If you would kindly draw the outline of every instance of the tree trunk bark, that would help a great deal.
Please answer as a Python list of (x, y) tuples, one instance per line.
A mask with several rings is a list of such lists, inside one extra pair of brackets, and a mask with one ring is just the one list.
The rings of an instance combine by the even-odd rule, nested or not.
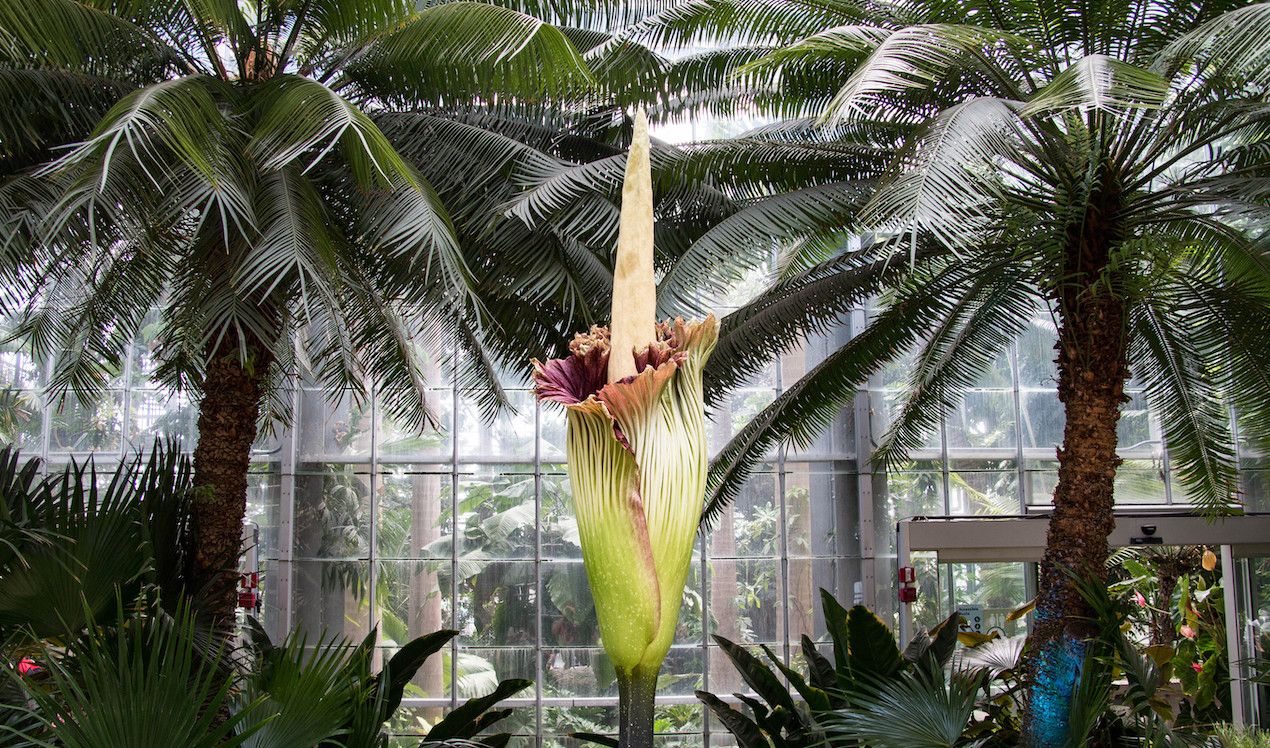
[(1091, 612), (1071, 575), (1105, 580), (1109, 535), (1114, 526), (1114, 481), (1120, 458), (1116, 455), (1118, 422), (1128, 374), (1124, 334), (1125, 308), (1122, 297), (1091, 282), (1074, 292), (1061, 304), (1058, 352), (1059, 396), (1066, 414), (1063, 446), (1058, 451), (1059, 472), (1040, 577), (1034, 627), (1029, 640), (1029, 711), (1026, 721), (1026, 745), (1041, 748), (1061, 747), (1068, 739), (1071, 695), (1080, 675), (1086, 640), (1094, 631), (1088, 619)]
[(204, 612), (218, 628), (229, 629), (234, 622), (238, 560), (242, 544), (242, 525), (245, 513), (251, 448), (257, 436), (257, 425), (263, 394), (263, 380), (270, 361), (259, 345), (248, 346), (248, 363), (243, 365), (236, 339), (226, 339), (208, 358), (198, 419), (199, 436), (193, 457), (196, 498), (193, 506), (195, 551), (193, 590), (202, 596)]

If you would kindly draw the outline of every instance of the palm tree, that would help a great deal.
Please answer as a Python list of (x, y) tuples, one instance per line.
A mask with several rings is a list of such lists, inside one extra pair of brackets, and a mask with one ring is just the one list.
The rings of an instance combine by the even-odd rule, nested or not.
[(1270, 324), (1270, 257), (1267, 253), (1270, 100), (1270, 4), (1149, 2), (1051, 4), (1026, 0), (884, 4), (816, 1), (720, 0), (707, 3), (669, 3), (616, 38), (657, 48), (707, 47), (661, 66), (654, 110), (667, 117), (691, 108), (767, 112), (778, 119), (732, 143), (756, 165), (780, 163), (779, 173), (803, 180), (799, 190), (777, 186), (697, 239), (662, 280), (676, 283), (680, 267), (713, 277), (782, 243), (781, 275), (771, 288), (727, 318), (708, 375), (707, 391), (717, 393), (747, 377), (757, 363), (794, 345), (796, 338), (876, 296), (880, 306), (866, 329), (789, 388), (734, 438), (713, 463), (708, 521), (736, 492), (751, 468), (782, 442), (804, 445), (824, 428), (872, 372), (909, 350), (917, 353), (899, 413), (873, 456), (876, 465), (893, 466), (959, 401), (960, 394), (1017, 335), (1039, 307), (1056, 318), (1059, 394), (1067, 416), (1031, 647), (1029, 744), (1058, 745), (1066, 738), (1067, 706), (1084, 649), (1089, 609), (1068, 573), (1103, 575), (1117, 466), (1116, 427), (1130, 374), (1143, 384), (1161, 419), (1172, 462), (1205, 511), (1225, 511), (1238, 501), (1231, 408), (1238, 412), (1240, 437), (1262, 445), (1270, 439), (1270, 344), (1261, 332)]
[(194, 482), (203, 491), (197, 504), (196, 586), (214, 591), (210, 612), (224, 619), (232, 612), (232, 569), (237, 565), (251, 451), (261, 417), (279, 412), (271, 397), (285, 378), (303, 373), (332, 391), (378, 392), (395, 415), (419, 427), (430, 423), (420, 345), (439, 357), (448, 338), (471, 360), (458, 386), (491, 383), (481, 401), (491, 409), (504, 403), (494, 369), (510, 350), (541, 353), (558, 313), (497, 328), (498, 314), (553, 307), (558, 288), (517, 297), (518, 287), (492, 278), (498, 258), (467, 254), (468, 247), (558, 256), (561, 238), (508, 228), (481, 202), (506, 198), (511, 164), (555, 164), (552, 149), (504, 134), (517, 120), (491, 102), (516, 102), (524, 111), (581, 91), (592, 78), (576, 47), (560, 30), (515, 10), (477, 2), (414, 3), (403, 0), (264, 0), (253, 2), (122, 0), (34, 0), (0, 7), (0, 200), (6, 312), (21, 312), (20, 334), (40, 356), (55, 358), (52, 390), (90, 396), (106, 387), (147, 314), (158, 308), (158, 379), (202, 394)]

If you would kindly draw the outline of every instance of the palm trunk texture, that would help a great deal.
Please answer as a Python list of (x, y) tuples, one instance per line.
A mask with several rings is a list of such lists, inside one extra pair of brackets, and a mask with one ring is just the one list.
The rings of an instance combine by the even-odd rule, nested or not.
[(1124, 300), (1109, 281), (1108, 256), (1115, 240), (1099, 231), (1098, 215), (1090, 215), (1079, 229), (1078, 241), (1069, 243), (1072, 275), (1060, 291), (1058, 348), (1058, 392), (1066, 414), (1063, 445), (1058, 451), (1059, 472), (1040, 577), (1035, 622), (1028, 644), (1028, 713), (1025, 718), (1025, 745), (1035, 748), (1057, 748), (1069, 742), (1069, 713), (1073, 690), (1080, 676), (1087, 640), (1093, 632), (1089, 609), (1072, 576), (1106, 579), (1107, 540), (1114, 526), (1114, 482), (1120, 459), (1116, 454), (1117, 430), (1127, 377)]
[(242, 365), (236, 341), (225, 341), (208, 360), (198, 421), (199, 437), (194, 452), (194, 484), (198, 493), (194, 504), (195, 537), (196, 541), (193, 588), (202, 597), (205, 614), (220, 627), (232, 626), (236, 604), (236, 586), (246, 504), (251, 448), (257, 436), (257, 423), (263, 395), (263, 378), (269, 362), (258, 347), (252, 347), (249, 366)]

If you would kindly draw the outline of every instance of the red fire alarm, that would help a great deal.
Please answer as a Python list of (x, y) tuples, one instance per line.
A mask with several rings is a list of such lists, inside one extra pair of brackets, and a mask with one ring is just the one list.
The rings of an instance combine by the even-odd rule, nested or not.
[(915, 572), (915, 568), (911, 566), (901, 566), (898, 570), (898, 581), (902, 584), (911, 584), (915, 583), (916, 577)]
[(906, 586), (899, 588), (898, 593), (899, 601), (903, 603), (912, 603), (916, 602), (918, 595), (916, 587)]

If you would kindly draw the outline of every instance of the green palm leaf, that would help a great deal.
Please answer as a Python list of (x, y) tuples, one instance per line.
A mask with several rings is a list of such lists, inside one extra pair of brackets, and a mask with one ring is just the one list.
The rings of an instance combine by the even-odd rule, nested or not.
[(195, 748), (243, 745), (252, 728), (251, 711), (240, 712), (223, 721), (216, 719), (220, 710), (228, 705), (232, 683), (214, 655), (210, 663), (197, 641), (193, 616), (183, 609), (172, 619), (119, 614), (118, 628), (91, 634), (76, 647), (72, 662), (61, 661), (60, 654), (50, 648), (41, 659), (48, 672), (49, 690), (19, 678), (35, 708), (30, 712), (40, 719), (40, 728), (23, 733), (35, 745), (54, 745), (77, 748), (119, 745), (152, 748), (180, 745)]
[(507, 8), (480, 2), (450, 2), (429, 6), (401, 25), (374, 38), (344, 71), (348, 81), (368, 96), (416, 104), (500, 92), (531, 97), (576, 92), (592, 79), (580, 54), (561, 31), (532, 16)]
[(974, 710), (980, 685), (978, 679), (953, 675), (946, 683), (941, 672), (932, 676), (919, 668), (878, 684), (875, 691), (867, 682), (853, 694), (851, 708), (824, 718), (831, 733), (879, 748), (953, 748), (962, 745), (961, 736)]
[(1196, 500), (1205, 511), (1223, 511), (1233, 499), (1235, 485), (1233, 444), (1228, 414), (1216, 385), (1208, 375), (1204, 360), (1183, 331), (1194, 323), (1177, 310), (1163, 305), (1165, 299), (1161, 296), (1136, 308), (1132, 323), (1139, 377), (1145, 382), (1148, 397), (1157, 408), (1165, 431), (1171, 459), (1193, 487)]
[(1164, 103), (1169, 92), (1168, 81), (1157, 74), (1104, 55), (1087, 55), (1064, 69), (1050, 82), (1034, 94), (1019, 113), (1023, 116), (1052, 113), (1070, 109), (1115, 112), (1146, 108), (1157, 108)]
[(1003, 263), (980, 277), (946, 310), (918, 353), (905, 388), (900, 411), (875, 449), (872, 458), (877, 464), (893, 468), (903, 461), (905, 454), (925, 443), (928, 434), (937, 428), (943, 417), (960, 403), (962, 394), (1024, 330), (1039, 300), (1023, 269)]

